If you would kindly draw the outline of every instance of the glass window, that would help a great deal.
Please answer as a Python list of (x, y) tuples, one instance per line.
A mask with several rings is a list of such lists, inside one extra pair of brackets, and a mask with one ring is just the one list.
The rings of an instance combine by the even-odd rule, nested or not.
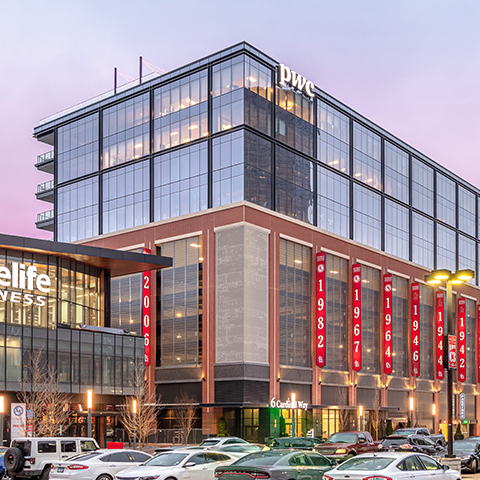
[(160, 283), (160, 318), (157, 322), (157, 343), (160, 347), (157, 357), (160, 361), (160, 366), (185, 365), (196, 365), (202, 363), (202, 308), (201, 297), (199, 293), (202, 285), (201, 269), (202, 255), (202, 238), (198, 236), (161, 244), (161, 255), (173, 258), (173, 266), (161, 270)]
[(377, 249), (381, 249), (381, 196), (359, 185), (354, 185), (354, 240)]
[(393, 275), (392, 278), (392, 316), (393, 338), (393, 350), (392, 354), (393, 360), (393, 364), (392, 375), (402, 377), (409, 377), (408, 364), (408, 356), (403, 353), (408, 351), (408, 321), (409, 317), (408, 302), (409, 283), (407, 279)]
[(313, 223), (313, 164), (308, 160), (278, 146), (276, 148), (276, 211), (286, 215), (311, 224)]
[(287, 145), (309, 156), (313, 156), (313, 138), (314, 134), (313, 117), (313, 101), (306, 98), (303, 94), (289, 90), (285, 90), (277, 87), (276, 106), (276, 138)]
[(112, 278), (111, 281), (111, 326), (114, 328), (120, 328), (130, 332), (132, 335), (142, 335), (142, 274), (136, 274)]
[(149, 165), (148, 160), (109, 172), (104, 175), (103, 184), (103, 233), (109, 233), (132, 227), (146, 224), (150, 222), (149, 193)]
[(98, 197), (99, 188), (98, 177), (91, 178), (58, 188), (57, 207), (58, 216), (57, 225), (57, 240), (61, 242), (71, 242), (92, 237), (98, 235), (99, 231), (99, 220), (98, 216), (99, 212)]
[(130, 459), (127, 453), (128, 452), (116, 452), (118, 453), (113, 453), (110, 455), (109, 462), (122, 463), (130, 462)]
[(272, 208), (271, 194), (272, 176), (272, 144), (268, 141), (252, 133), (245, 131), (245, 200), (269, 209)]
[(119, 104), (105, 109), (103, 113), (103, 169), (139, 158), (150, 153), (150, 137), (149, 133), (150, 105), (150, 94), (146, 93), (137, 97), (130, 99)]
[(280, 365), (311, 367), (311, 342), (310, 338), (311, 332), (311, 249), (287, 240), (280, 239), (280, 270), (279, 285), (280, 309), (279, 313), (280, 345)]
[(399, 204), (388, 199), (385, 199), (385, 251), (398, 257), (409, 260), (409, 211), (407, 207), (404, 207)]
[(360, 181), (366, 183), (372, 187), (379, 189), (381, 188), (381, 141), (379, 136), (361, 125), (354, 122), (354, 177)]
[(412, 261), (417, 264), (424, 266), (430, 269), (434, 269), (434, 223), (433, 221), (413, 212), (412, 215)]
[(362, 371), (372, 374), (380, 374), (380, 273), (377, 269), (362, 265), (362, 284), (361, 291), (362, 313)]
[(326, 254), (326, 310), (328, 318), (326, 336), (326, 368), (334, 370), (348, 371), (348, 322), (347, 318), (348, 314), (348, 260), (328, 254)]
[(473, 384), (477, 384), (476, 375), (476, 362), (477, 364), (476, 354), (476, 302), (470, 299), (466, 299), (466, 373), (466, 383)]
[(99, 167), (98, 135), (99, 129), (99, 118), (97, 113), (71, 123), (58, 129), (57, 163), (58, 163), (57, 183), (59, 183), (98, 171)]
[(76, 441), (61, 441), (61, 451), (64, 452), (76, 452)]
[(433, 345), (432, 338), (434, 338), (435, 329), (434, 324), (434, 312), (433, 299), (434, 301), (433, 289), (429, 286), (420, 283), (420, 374), (420, 378), (433, 380), (434, 376), (434, 366)]
[(317, 186), (318, 190), (317, 201), (317, 225), (321, 228), (344, 237), (349, 238), (350, 230), (350, 193), (349, 191), (350, 181), (339, 175), (318, 166), (317, 169)]
[(234, 203), (244, 199), (244, 133), (241, 131), (213, 139), (212, 144), (213, 151), (212, 155), (213, 165), (213, 207)]
[(436, 260), (437, 268), (443, 269), (447, 269), (453, 272), (456, 271), (456, 235), (455, 231), (439, 224), (437, 224), (437, 258)]
[(442, 221), (454, 227), (456, 226), (456, 187), (455, 182), (449, 179), (440, 173), (437, 173), (437, 218)]
[(154, 133), (155, 151), (160, 151), (204, 137), (208, 136), (207, 107), (208, 90), (207, 83), (207, 69), (163, 86), (154, 91)]
[(156, 157), (154, 161), (154, 217), (156, 221), (175, 217), (207, 209), (208, 205), (208, 158), (206, 141), (199, 144), (187, 147)]
[(458, 225), (459, 229), (468, 234), (475, 237), (475, 220), (476, 216), (475, 212), (476, 198), (475, 194), (467, 190), (460, 185), (458, 185)]
[[(458, 254), (458, 270), (467, 269), (472, 269), (475, 273), (475, 262), (476, 264), (475, 256), (476, 242), (470, 239), (459, 233), (458, 236), (458, 245), (459, 249)], [(474, 278), (470, 280), (469, 279), (468, 283), (475, 284), (475, 278)]]
[(409, 158), (407, 153), (385, 140), (385, 193), (405, 203), (409, 203)]
[(412, 206), (424, 213), (433, 216), (433, 186), (434, 182), (433, 177), (433, 169), (415, 158), (412, 158), (412, 170), (411, 174), (412, 182)]
[(349, 172), (349, 153), (350, 131), (349, 118), (345, 115), (322, 101), (318, 100), (317, 109), (317, 157), (320, 161), (348, 174)]

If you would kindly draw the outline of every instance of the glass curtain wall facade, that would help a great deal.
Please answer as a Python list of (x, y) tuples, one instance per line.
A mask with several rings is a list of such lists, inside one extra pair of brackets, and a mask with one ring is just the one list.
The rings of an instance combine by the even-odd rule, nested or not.
[(237, 53), (226, 58), (220, 54), (185, 69), (176, 77), (174, 72), (137, 88), (129, 98), (102, 100), (98, 112), (55, 123), (55, 158), (58, 166), (55, 176), (55, 237), (59, 240), (71, 241), (142, 225), (246, 200), (428, 268), (455, 268), (457, 264), (477, 269), (480, 234), (477, 215), (480, 191), (435, 164), (369, 121), (349, 110), (324, 93), (317, 91), (313, 99), (296, 90), (277, 86), (276, 64), (259, 52), (243, 44), (236, 47)]

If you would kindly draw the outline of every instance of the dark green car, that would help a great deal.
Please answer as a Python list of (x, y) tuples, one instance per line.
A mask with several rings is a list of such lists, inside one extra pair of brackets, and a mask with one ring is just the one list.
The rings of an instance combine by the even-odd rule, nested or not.
[(306, 450), (310, 450), (321, 443), (322, 443), (322, 439), (307, 437), (279, 437), (271, 439), (267, 444), (270, 448), (289, 448)]
[(279, 450), (272, 450), (259, 453), (250, 454), (236, 461), (229, 466), (218, 467), (215, 471), (215, 478), (221, 480), (250, 480), (255, 479), (262, 480), (266, 479), (279, 480), (322, 480), (324, 473), (335, 467), (336, 463), (318, 453), (307, 451)]

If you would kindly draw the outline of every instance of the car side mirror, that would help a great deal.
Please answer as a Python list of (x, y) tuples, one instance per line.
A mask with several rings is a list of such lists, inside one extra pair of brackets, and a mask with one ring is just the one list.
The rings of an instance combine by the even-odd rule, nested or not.
[(447, 465), (443, 465), (443, 470), (448, 470), (450, 467)]
[(443, 449), (443, 447), (439, 445), (438, 444), (435, 448), (437, 449), (435, 450), (442, 451)]
[(183, 466), (186, 468), (195, 466), (197, 464), (194, 462), (188, 462)]

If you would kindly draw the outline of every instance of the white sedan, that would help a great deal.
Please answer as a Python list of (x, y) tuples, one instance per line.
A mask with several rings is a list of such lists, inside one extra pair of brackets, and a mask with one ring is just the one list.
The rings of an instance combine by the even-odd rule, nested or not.
[(135, 450), (99, 450), (78, 455), (71, 457), (67, 460), (53, 463), (49, 476), (49, 480), (111, 480), (117, 473), (130, 467), (139, 465), (153, 457), (149, 454)]
[(373, 480), (410, 480), (414, 477), (424, 480), (461, 480), (461, 476), (459, 472), (439, 463), (431, 457), (424, 454), (416, 453), (388, 452), (364, 454), (353, 457), (324, 474), (323, 480), (360, 480), (364, 479)]
[(228, 465), (237, 459), (237, 457), (224, 453), (199, 450), (176, 450), (159, 454), (143, 464), (137, 467), (133, 467), (123, 471), (115, 476), (115, 480), (159, 480), (163, 480), (169, 478), (174, 478), (178, 480), (212, 480), (214, 477), (214, 469), (220, 466)]

